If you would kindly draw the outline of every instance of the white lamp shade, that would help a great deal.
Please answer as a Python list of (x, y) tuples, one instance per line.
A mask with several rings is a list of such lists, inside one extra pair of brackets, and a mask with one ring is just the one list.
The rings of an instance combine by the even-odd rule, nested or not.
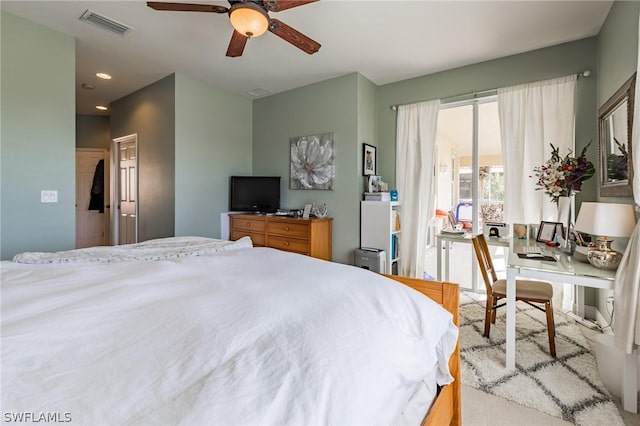
[(583, 202), (578, 215), (575, 226), (576, 230), (584, 233), (598, 236), (617, 237), (627, 237), (631, 235), (635, 226), (635, 220), (633, 206), (629, 204)]

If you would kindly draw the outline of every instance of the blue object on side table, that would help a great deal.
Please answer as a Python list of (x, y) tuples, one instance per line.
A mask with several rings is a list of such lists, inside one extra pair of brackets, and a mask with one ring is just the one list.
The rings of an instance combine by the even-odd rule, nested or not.
[(394, 189), (390, 191), (390, 200), (393, 201), (398, 201), (398, 191)]

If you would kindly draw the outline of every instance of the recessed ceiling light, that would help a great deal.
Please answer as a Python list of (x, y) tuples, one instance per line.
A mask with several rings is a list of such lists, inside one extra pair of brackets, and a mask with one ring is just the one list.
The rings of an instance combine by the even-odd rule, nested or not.
[(108, 79), (106, 80), (113, 78), (109, 74), (101, 72), (98, 72), (97, 74), (96, 72), (96, 76), (102, 79)]
[(92, 90), (95, 89), (96, 86), (92, 84), (84, 83), (82, 83), (81, 88), (88, 90)]
[(104, 111), (108, 110), (108, 108), (106, 106), (98, 105), (97, 104), (96, 109)]

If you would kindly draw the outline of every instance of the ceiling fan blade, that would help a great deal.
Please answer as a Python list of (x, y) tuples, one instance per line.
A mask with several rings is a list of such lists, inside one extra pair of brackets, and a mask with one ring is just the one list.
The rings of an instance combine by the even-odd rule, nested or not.
[(183, 3), (177, 3), (155, 2), (147, 2), (147, 6), (155, 10), (162, 11), (176, 11), (199, 12), (227, 13), (228, 13), (229, 9), (227, 7), (216, 5), (197, 4)]
[(321, 46), (320, 44), (277, 19), (270, 19), (269, 30), (271, 32), (309, 54), (313, 54), (317, 52)]
[(263, 4), (268, 11), (278, 12), (284, 10), (311, 3), (318, 1), (319, 0), (263, 0)]
[(232, 37), (228, 46), (228, 49), (225, 56), (232, 57), (237, 57), (242, 55), (245, 46), (249, 38), (234, 30)]

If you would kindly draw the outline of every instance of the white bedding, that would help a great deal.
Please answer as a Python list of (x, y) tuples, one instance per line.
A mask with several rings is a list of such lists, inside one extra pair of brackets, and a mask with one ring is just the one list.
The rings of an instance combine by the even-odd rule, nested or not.
[(58, 263), (109, 263), (133, 261), (169, 260), (189, 256), (199, 256), (239, 248), (253, 247), (249, 237), (244, 237), (236, 241), (220, 240), (202, 237), (171, 237), (157, 239), (139, 243), (115, 246), (101, 246), (57, 252), (26, 252), (15, 255), (13, 261), (18, 263), (35, 264)]
[[(222, 424), (226, 425), (289, 424), (396, 424), (412, 396), (426, 386), (422, 381), (434, 375), (440, 385), (452, 381), (446, 363), (456, 344), (457, 332), (450, 314), (432, 301), (404, 285), (365, 270), (266, 248), (230, 248), (210, 254), (151, 261), (124, 261), (113, 263), (58, 263), (29, 265), (6, 261), (1, 263), (2, 295), (2, 401), (3, 422), (8, 413), (54, 413), (71, 418), (73, 424)], [(420, 422), (414, 417), (403, 421)]]

